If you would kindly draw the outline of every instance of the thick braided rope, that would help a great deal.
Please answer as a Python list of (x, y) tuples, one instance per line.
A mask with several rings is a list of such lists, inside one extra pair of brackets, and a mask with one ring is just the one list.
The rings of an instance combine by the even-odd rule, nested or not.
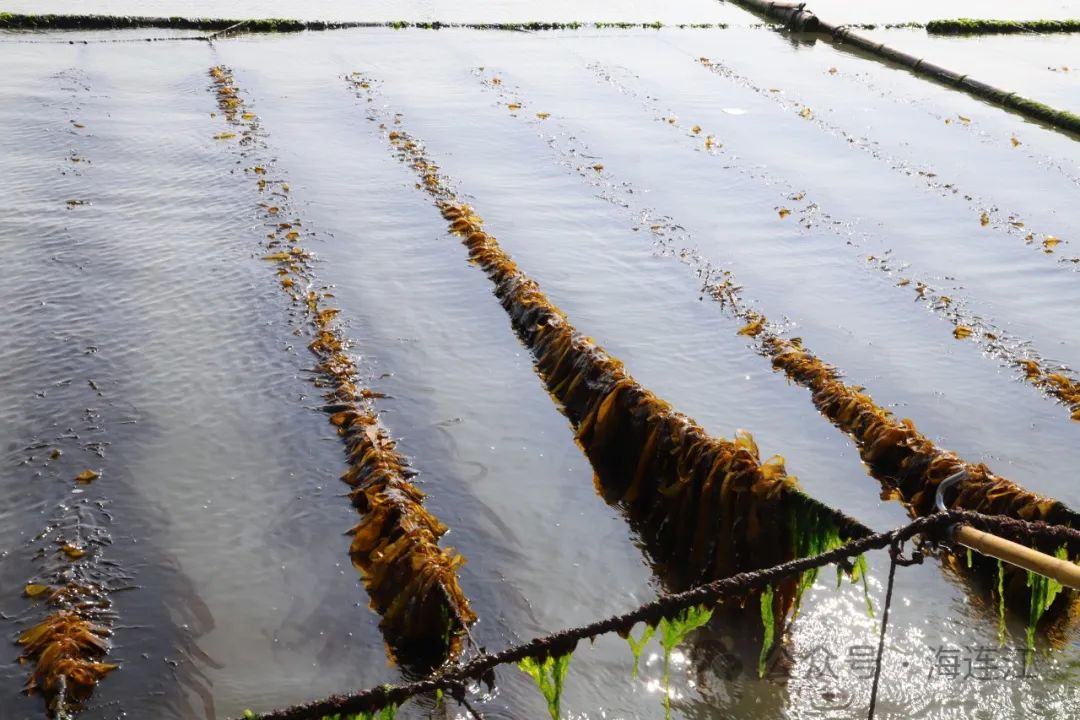
[(688, 608), (714, 602), (725, 596), (738, 595), (820, 567), (840, 562), (870, 551), (900, 544), (918, 535), (939, 540), (949, 526), (962, 523), (1019, 541), (1038, 537), (1060, 543), (1074, 550), (1080, 550), (1080, 530), (1037, 522), (1028, 522), (1004, 516), (991, 516), (965, 511), (950, 511), (918, 518), (906, 526), (861, 538), (819, 555), (799, 559), (761, 570), (741, 573), (705, 584), (680, 593), (662, 596), (621, 615), (613, 616), (582, 626), (565, 630), (490, 654), (481, 655), (464, 664), (451, 667), (422, 680), (399, 685), (386, 685), (280, 709), (254, 716), (258, 720), (314, 720), (336, 714), (371, 712), (392, 705), (399, 705), (412, 697), (441, 690), (453, 695), (459, 695), (466, 684), (477, 679), (488, 680), (496, 667), (530, 658), (540, 659), (572, 652), (580, 641), (613, 632), (627, 633), (639, 622), (655, 624)]

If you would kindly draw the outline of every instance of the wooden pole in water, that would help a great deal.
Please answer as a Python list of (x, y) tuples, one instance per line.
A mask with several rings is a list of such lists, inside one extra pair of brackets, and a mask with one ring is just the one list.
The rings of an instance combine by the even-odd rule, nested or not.
[[(963, 524), (957, 524), (949, 528), (950, 540), (988, 556), (1054, 580), (1067, 587), (1080, 590), (1080, 567), (1066, 559), (1057, 558), (1037, 550)], [(967, 479), (969, 472), (965, 469), (951, 475), (938, 483), (935, 493), (935, 508), (941, 512), (946, 512), (945, 492), (953, 486)]]
[(952, 531), (952, 539), (957, 543), (986, 555), (1052, 579), (1066, 587), (1080, 590), (1080, 566), (1066, 560), (1054, 557), (1034, 549), (966, 525), (957, 525)]

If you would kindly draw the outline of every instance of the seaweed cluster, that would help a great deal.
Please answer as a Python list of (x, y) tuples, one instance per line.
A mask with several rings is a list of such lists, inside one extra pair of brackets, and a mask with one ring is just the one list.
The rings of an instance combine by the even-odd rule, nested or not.
[[(290, 215), (288, 184), (272, 178), (265, 164), (256, 164), (247, 170), (259, 193), (272, 202), (259, 202), (261, 218), (269, 229), (263, 259), (274, 264), (281, 288), (305, 314), (310, 350), (317, 359), (315, 383), (323, 392), (323, 409), (345, 444), (349, 467), (341, 478), (351, 488), (349, 496), (362, 519), (351, 531), (350, 559), (362, 575), (374, 609), (382, 615), (381, 627), (397, 658), (419, 666), (436, 664), (459, 650), (461, 636), (476, 618), (455, 576), (465, 558), (437, 544), (448, 529), (422, 505), (424, 494), (410, 480), (416, 474), (381, 423), (373, 400), (382, 395), (362, 385), (360, 374), (336, 317), (339, 311), (327, 304), (333, 293), (313, 288), (312, 254), (300, 245), (302, 223)], [(209, 71), (219, 107), (229, 124), (239, 131), (239, 146), (252, 146), (260, 142), (259, 120), (241, 98), (230, 69), (218, 65)], [(237, 138), (236, 132), (223, 132), (215, 137), (226, 141)]]
[[(50, 716), (63, 718), (78, 710), (91, 696), (98, 682), (118, 666), (104, 661), (111, 648), (111, 628), (115, 615), (109, 594), (111, 577), (117, 570), (112, 564), (103, 562), (100, 551), (110, 540), (103, 525), (87, 521), (96, 514), (97, 504), (81, 493), (72, 502), (61, 504), (48, 526), (34, 541), (47, 544), (37, 552), (46, 565), (45, 570), (24, 586), (23, 592), (26, 597), (49, 608), (48, 614), (38, 623), (20, 633), (15, 642), (22, 648), (20, 662), (34, 665), (26, 684), (26, 692), (42, 694)], [(80, 476), (73, 481), (78, 486), (85, 485)]]
[(111, 603), (101, 587), (72, 580), (58, 587), (28, 584), (24, 590), (28, 596), (41, 597), (55, 608), (43, 621), (18, 635), (17, 643), (24, 648), (20, 661), (34, 663), (34, 668), (26, 684), (26, 692), (39, 692), (45, 697), (50, 715), (63, 717), (88, 699), (99, 681), (118, 666), (102, 661), (109, 652), (111, 632), (98, 616), (110, 616)]
[(997, 34), (1031, 34), (1080, 32), (1080, 20), (1050, 20), (1046, 19), (1027, 21), (988, 19), (956, 18), (934, 20), (927, 23), (926, 29), (929, 34), (954, 35)]
[(57, 30), (103, 30), (145, 28), (212, 31), (220, 31), (242, 23), (244, 32), (294, 32), (304, 30), (323, 30), (350, 27), (355, 24), (275, 18), (232, 19), (224, 18), (121, 16), (93, 14), (38, 14), (0, 13), (0, 29)]
[[(359, 28), (417, 29), (436, 30), (453, 28), (525, 32), (563, 30), (592, 29), (660, 29), (667, 26), (659, 22), (560, 22), (540, 21), (483, 23), (399, 20), (395, 21), (308, 21), (284, 18), (255, 18), (245, 19), (184, 17), (122, 16), (91, 14), (42, 14), (0, 13), (0, 29), (49, 30), (101, 30), (147, 28), (218, 31), (236, 27), (239, 33), (267, 33), (311, 31)], [(682, 29), (725, 29), (727, 24), (705, 23), (684, 23), (670, 26)]]
[[(539, 376), (575, 429), (576, 440), (594, 467), (597, 490), (607, 501), (622, 507), (638, 530), (669, 586), (681, 589), (743, 571), (773, 566), (798, 557), (807, 537), (834, 538), (836, 543), (871, 533), (866, 527), (804, 495), (778, 455), (763, 461), (751, 434), (739, 430), (734, 441), (709, 436), (698, 424), (637, 383), (622, 364), (591, 339), (576, 331), (562, 312), (548, 300), (536, 282), (520, 271), (471, 207), (461, 202), (419, 142), (397, 126), (386, 134), (399, 159), (412, 168), (448, 223), (449, 232), (459, 237), (468, 250), (470, 260), (486, 273), (520, 340), (532, 351)], [(793, 578), (775, 589), (775, 623), (780, 627), (806, 585)], [(371, 98), (371, 81), (356, 72), (347, 79), (360, 95)]]

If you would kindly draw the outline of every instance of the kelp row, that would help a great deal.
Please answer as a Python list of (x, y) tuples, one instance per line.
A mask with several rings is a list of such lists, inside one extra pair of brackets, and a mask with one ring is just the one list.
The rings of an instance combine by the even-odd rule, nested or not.
[[(780, 108), (793, 113), (829, 133), (837, 135), (846, 141), (847, 146), (859, 149), (880, 161), (888, 162), (891, 169), (918, 180), (928, 188), (936, 191), (943, 197), (954, 197), (962, 196), (974, 213), (974, 217), (982, 228), (1001, 230), (1011, 235), (1019, 235), (1028, 246), (1063, 263), (1078, 263), (1080, 258), (1061, 258), (1057, 252), (1070, 245), (1069, 240), (1044, 231), (1032, 231), (1017, 214), (1001, 210), (992, 202), (971, 195), (962, 191), (955, 182), (946, 182), (929, 166), (917, 167), (906, 161), (883, 153), (876, 143), (863, 136), (846, 131), (841, 127), (820, 117), (807, 105), (791, 98), (788, 93), (779, 93), (776, 88), (767, 88), (756, 84), (721, 61), (701, 56), (698, 61), (703, 67), (724, 78), (734, 82), (777, 104)], [(944, 124), (971, 125), (971, 118), (961, 115), (944, 118)], [(1016, 149), (1024, 143), (1014, 135), (1009, 138), (1010, 145)], [(834, 67), (829, 69), (830, 75), (838, 75), (839, 71)]]
[(1017, 350), (1025, 345), (973, 313), (962, 311), (952, 297), (917, 279), (903, 275), (894, 270), (890, 260), (870, 255), (867, 259), (871, 266), (897, 278), (896, 286), (910, 288), (926, 306), (952, 324), (954, 337), (959, 340), (969, 339), (979, 344), (987, 354), (1002, 360), (1022, 373), (1022, 378), (1048, 395), (1058, 400), (1069, 410), (1071, 419), (1080, 422), (1080, 381), (1071, 376), (1069, 369), (1059, 365), (1055, 367), (1030, 349)]
[[(351, 531), (351, 561), (361, 573), (373, 608), (383, 616), (380, 625), (395, 655), (404, 662), (424, 666), (438, 663), (459, 650), (461, 636), (476, 618), (459, 585), (456, 573), (465, 558), (437, 544), (448, 528), (422, 506), (424, 495), (410, 480), (416, 474), (381, 423), (373, 400), (381, 395), (362, 385), (360, 374), (340, 325), (334, 320), (339, 311), (328, 304), (333, 293), (314, 287), (311, 253), (300, 244), (304, 227), (291, 210), (288, 184), (273, 176), (267, 164), (256, 164), (244, 169), (264, 201), (258, 204), (260, 217), (268, 229), (263, 259), (274, 264), (280, 287), (304, 313), (306, 333), (312, 338), (308, 347), (317, 359), (315, 385), (323, 391), (323, 409), (345, 444), (349, 467), (341, 479), (351, 488), (349, 496), (362, 519)], [(258, 118), (245, 103), (229, 69), (219, 65), (209, 71), (218, 106), (231, 129), (214, 136), (221, 141), (237, 141), (243, 158), (251, 154), (243, 150), (264, 147)]]
[[(75, 427), (94, 434), (103, 430), (98, 412), (87, 409), (78, 424), (73, 421), (66, 432), (31, 446), (42, 451), (40, 457), (31, 456), (23, 463), (40, 462), (36, 477), (58, 477), (63, 495), (43, 530), (28, 543), (41, 570), (24, 584), (22, 592), (45, 617), (19, 634), (15, 640), (20, 649), (19, 663), (30, 668), (25, 690), (43, 697), (49, 717), (67, 718), (79, 710), (92, 695), (99, 681), (118, 666), (105, 661), (111, 649), (112, 626), (117, 618), (109, 593), (119, 571), (115, 563), (104, 561), (103, 549), (111, 542), (105, 524), (110, 517), (102, 500), (90, 496), (90, 486), (101, 476), (101, 469), (72, 467), (85, 450), (103, 458), (105, 444), (95, 441), (80, 443)], [(75, 148), (64, 148), (64, 172), (78, 178), (82, 173), (70, 170), (72, 165), (89, 163), (77, 148), (85, 125), (77, 116), (64, 123), (76, 141)], [(77, 94), (90, 89), (77, 72), (68, 70), (55, 76), (76, 88), (69, 109), (81, 109)], [(69, 199), (63, 203), (68, 210), (88, 204), (84, 200)], [(86, 386), (99, 398), (102, 394), (92, 379)]]
[(221, 18), (130, 16), (120, 16), (89, 14), (40, 14), (0, 13), (0, 29), (51, 30), (78, 30), (152, 28), (209, 31), (220, 31), (235, 27), (239, 33), (269, 33), (330, 30), (358, 28), (419, 29), (437, 30), (453, 28), (529, 32), (559, 30), (596, 29), (660, 29), (666, 27), (685, 29), (726, 29), (728, 25), (721, 23), (696, 23), (666, 24), (659, 22), (630, 22), (618, 21), (596, 22), (549, 22), (545, 21), (470, 23), (434, 21), (308, 21), (286, 18)]
[(998, 34), (1032, 34), (1080, 32), (1080, 20), (1050, 20), (1046, 19), (1026, 21), (987, 19), (955, 18), (934, 20), (926, 24), (926, 31), (931, 34), (953, 35)]
[[(862, 389), (843, 384), (837, 371), (808, 352), (799, 341), (781, 338), (766, 318), (742, 298), (741, 287), (729, 271), (718, 272), (696, 252), (681, 225), (671, 218), (651, 218), (651, 212), (631, 204), (641, 193), (614, 196), (604, 191), (599, 196), (625, 208), (637, 223), (642, 217), (662, 244), (678, 239), (687, 246), (666, 249), (694, 268), (704, 280), (702, 290), (744, 324), (738, 334), (755, 338), (764, 354), (791, 379), (810, 389), (818, 410), (854, 439), (869, 470), (918, 516), (931, 512), (938, 482), (962, 468), (970, 472), (956, 499), (949, 497), (953, 507), (1032, 520), (1038, 519), (1076, 526), (1077, 514), (1059, 502), (1039, 497), (990, 472), (984, 465), (974, 466), (939, 448), (918, 432), (910, 420), (899, 420), (875, 403)], [(1006, 570), (1012, 597), (1029, 606), (1030, 631), (1054, 601), (1055, 593), (1049, 593), (1047, 602), (1040, 601), (1033, 590), (1024, 597), (1027, 584), (1037, 589), (1045, 579)], [(498, 92), (516, 118), (536, 117), (541, 123), (552, 121), (549, 112), (526, 112), (527, 103), (520, 94), (509, 90), (499, 76), (479, 71), (485, 86)], [(573, 156), (589, 157), (594, 166), (578, 165), (578, 175), (606, 191), (627, 187), (625, 183), (604, 180), (605, 171), (594, 152), (580, 144), (573, 147)], [(1074, 385), (1063, 374), (1047, 373), (1037, 362), (1017, 363), (1026, 370), (1029, 380), (1050, 392), (1051, 386), (1063, 392), (1062, 400)], [(688, 132), (712, 154), (720, 153), (719, 145), (696, 124)], [(672, 127), (679, 127), (679, 119), (659, 113), (657, 118)], [(979, 563), (983, 575), (998, 573), (996, 564)], [(924, 296), (930, 289), (921, 283), (914, 288)], [(949, 305), (949, 298), (940, 295), (938, 304)], [(1060, 602), (1055, 609), (1061, 610), (1066, 603)], [(1043, 548), (1053, 553), (1057, 548)]]
[[(962, 300), (949, 295), (912, 276), (902, 275), (893, 268), (899, 263), (893, 258), (868, 255), (869, 266), (894, 278), (896, 287), (911, 289), (924, 306), (950, 323), (955, 339), (976, 342), (989, 355), (1022, 372), (1023, 379), (1063, 404), (1074, 420), (1080, 421), (1080, 383), (1067, 367), (1052, 363), (1030, 348), (1030, 343), (1014, 337), (975, 314), (964, 310)], [(598, 196), (620, 207), (631, 208), (643, 194), (628, 193), (625, 181), (613, 181), (594, 152), (572, 133), (545, 132), (541, 127), (552, 117), (548, 111), (535, 112), (518, 90), (507, 87), (497, 73), (489, 68), (475, 70), (484, 87), (500, 94), (500, 103), (509, 109), (511, 117), (527, 120), (536, 117), (539, 135), (562, 156), (563, 164), (577, 172), (580, 177), (601, 191)], [(628, 214), (633, 218), (635, 230), (647, 230), (664, 253), (676, 256), (696, 269), (705, 280), (706, 289), (717, 283), (735, 284), (726, 271), (718, 271), (694, 249), (695, 244), (682, 224), (667, 216), (658, 216), (651, 208), (635, 207)], [(673, 129), (682, 130), (706, 153), (723, 156), (725, 150), (717, 138), (699, 125), (687, 122), (653, 107), (657, 121)], [(839, 223), (803, 192), (789, 194), (788, 201), (803, 203), (819, 217), (821, 225), (835, 232)], [(634, 90), (597, 65), (593, 69), (607, 82), (615, 84), (621, 92), (634, 95)], [(697, 62), (710, 69), (727, 76), (732, 72), (721, 63), (702, 57)], [(778, 180), (753, 169), (748, 175), (776, 186)], [(776, 209), (782, 219), (794, 212), (784, 205)], [(860, 242), (849, 235), (847, 243), (857, 248)], [(1043, 243), (1057, 243), (1056, 239), (1049, 235)], [(584, 157), (592, 158), (588, 163), (581, 162)]]
[[(896, 286), (912, 288), (918, 299), (926, 301), (926, 306), (953, 324), (953, 336), (961, 340), (970, 338), (978, 343), (992, 356), (1003, 360), (1016, 369), (1022, 371), (1024, 379), (1066, 406), (1074, 420), (1080, 421), (1080, 382), (1070, 376), (1067, 368), (1050, 365), (1035, 352), (1019, 350), (1020, 342), (1006, 338), (1003, 331), (989, 325), (974, 314), (959, 312), (953, 298), (921, 281), (908, 277), (900, 277)], [(698, 63), (713, 72), (734, 81), (797, 112), (800, 116), (830, 131), (837, 132), (852, 145), (862, 148), (879, 159), (881, 154), (871, 143), (859, 142), (847, 132), (816, 117), (805, 104), (784, 99), (779, 94), (760, 87), (738, 74), (721, 62), (700, 56)], [(1064, 242), (1051, 234), (1043, 235), (1041, 242), (1037, 242), (1035, 234), (1028, 231), (1025, 239), (1028, 244), (1035, 245), (1047, 254), (1053, 254), (1056, 247)], [(890, 274), (893, 261), (871, 255), (868, 260), (874, 268)], [(1024, 223), (1011, 214), (1007, 223), (1009, 229), (1024, 229)], [(950, 187), (955, 194), (955, 186), (927, 179), (930, 186)], [(984, 210), (979, 223), (985, 227), (991, 223), (990, 216)], [(786, 207), (778, 210), (782, 218), (790, 212)], [(804, 193), (800, 200), (807, 202)], [(933, 174), (921, 171), (919, 175)]]
[[(765, 568), (797, 557), (811, 546), (824, 547), (870, 533), (863, 525), (803, 494), (778, 455), (762, 461), (751, 434), (739, 430), (734, 441), (710, 436), (696, 423), (635, 382), (621, 363), (574, 329), (564, 314), (547, 299), (535, 281), (520, 271), (471, 207), (462, 203), (419, 142), (395, 124), (380, 123), (398, 158), (412, 169), (448, 223), (449, 231), (460, 238), (473, 262), (486, 273), (519, 338), (532, 352), (538, 374), (576, 431), (576, 439), (594, 467), (598, 492), (608, 501), (625, 509), (669, 586), (678, 590), (745, 570)], [(776, 627), (780, 627), (807, 583), (792, 579), (774, 590), (771, 608)], [(347, 79), (360, 97), (372, 100), (372, 80), (355, 73)]]

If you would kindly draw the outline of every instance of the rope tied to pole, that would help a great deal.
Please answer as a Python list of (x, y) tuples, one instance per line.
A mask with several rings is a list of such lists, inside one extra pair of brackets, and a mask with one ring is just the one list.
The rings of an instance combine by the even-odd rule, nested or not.
[(946, 539), (948, 527), (958, 523), (989, 529), (1012, 538), (1024, 537), (1050, 539), (1080, 550), (1080, 531), (1066, 526), (1051, 526), (1041, 522), (1030, 522), (1003, 516), (989, 516), (967, 511), (950, 510), (918, 518), (901, 528), (862, 537), (824, 553), (791, 561), (765, 569), (740, 573), (675, 594), (661, 596), (625, 613), (537, 638), (492, 654), (482, 654), (462, 664), (450, 665), (424, 679), (398, 685), (384, 685), (250, 716), (256, 720), (314, 720), (337, 714), (373, 712), (392, 705), (396, 706), (416, 696), (443, 691), (453, 693), (477, 679), (493, 687), (495, 668), (528, 658), (543, 659), (572, 652), (580, 641), (613, 632), (626, 634), (639, 622), (654, 624), (689, 608), (714, 603), (724, 597), (737, 596), (810, 570), (841, 562), (875, 549), (898, 548), (895, 554), (890, 551), (890, 576), (879, 646), (879, 666), (882, 653), (895, 567), (921, 563), (924, 554), (917, 548), (910, 558), (904, 558), (899, 550), (905, 541), (920, 537), (932, 546)]

